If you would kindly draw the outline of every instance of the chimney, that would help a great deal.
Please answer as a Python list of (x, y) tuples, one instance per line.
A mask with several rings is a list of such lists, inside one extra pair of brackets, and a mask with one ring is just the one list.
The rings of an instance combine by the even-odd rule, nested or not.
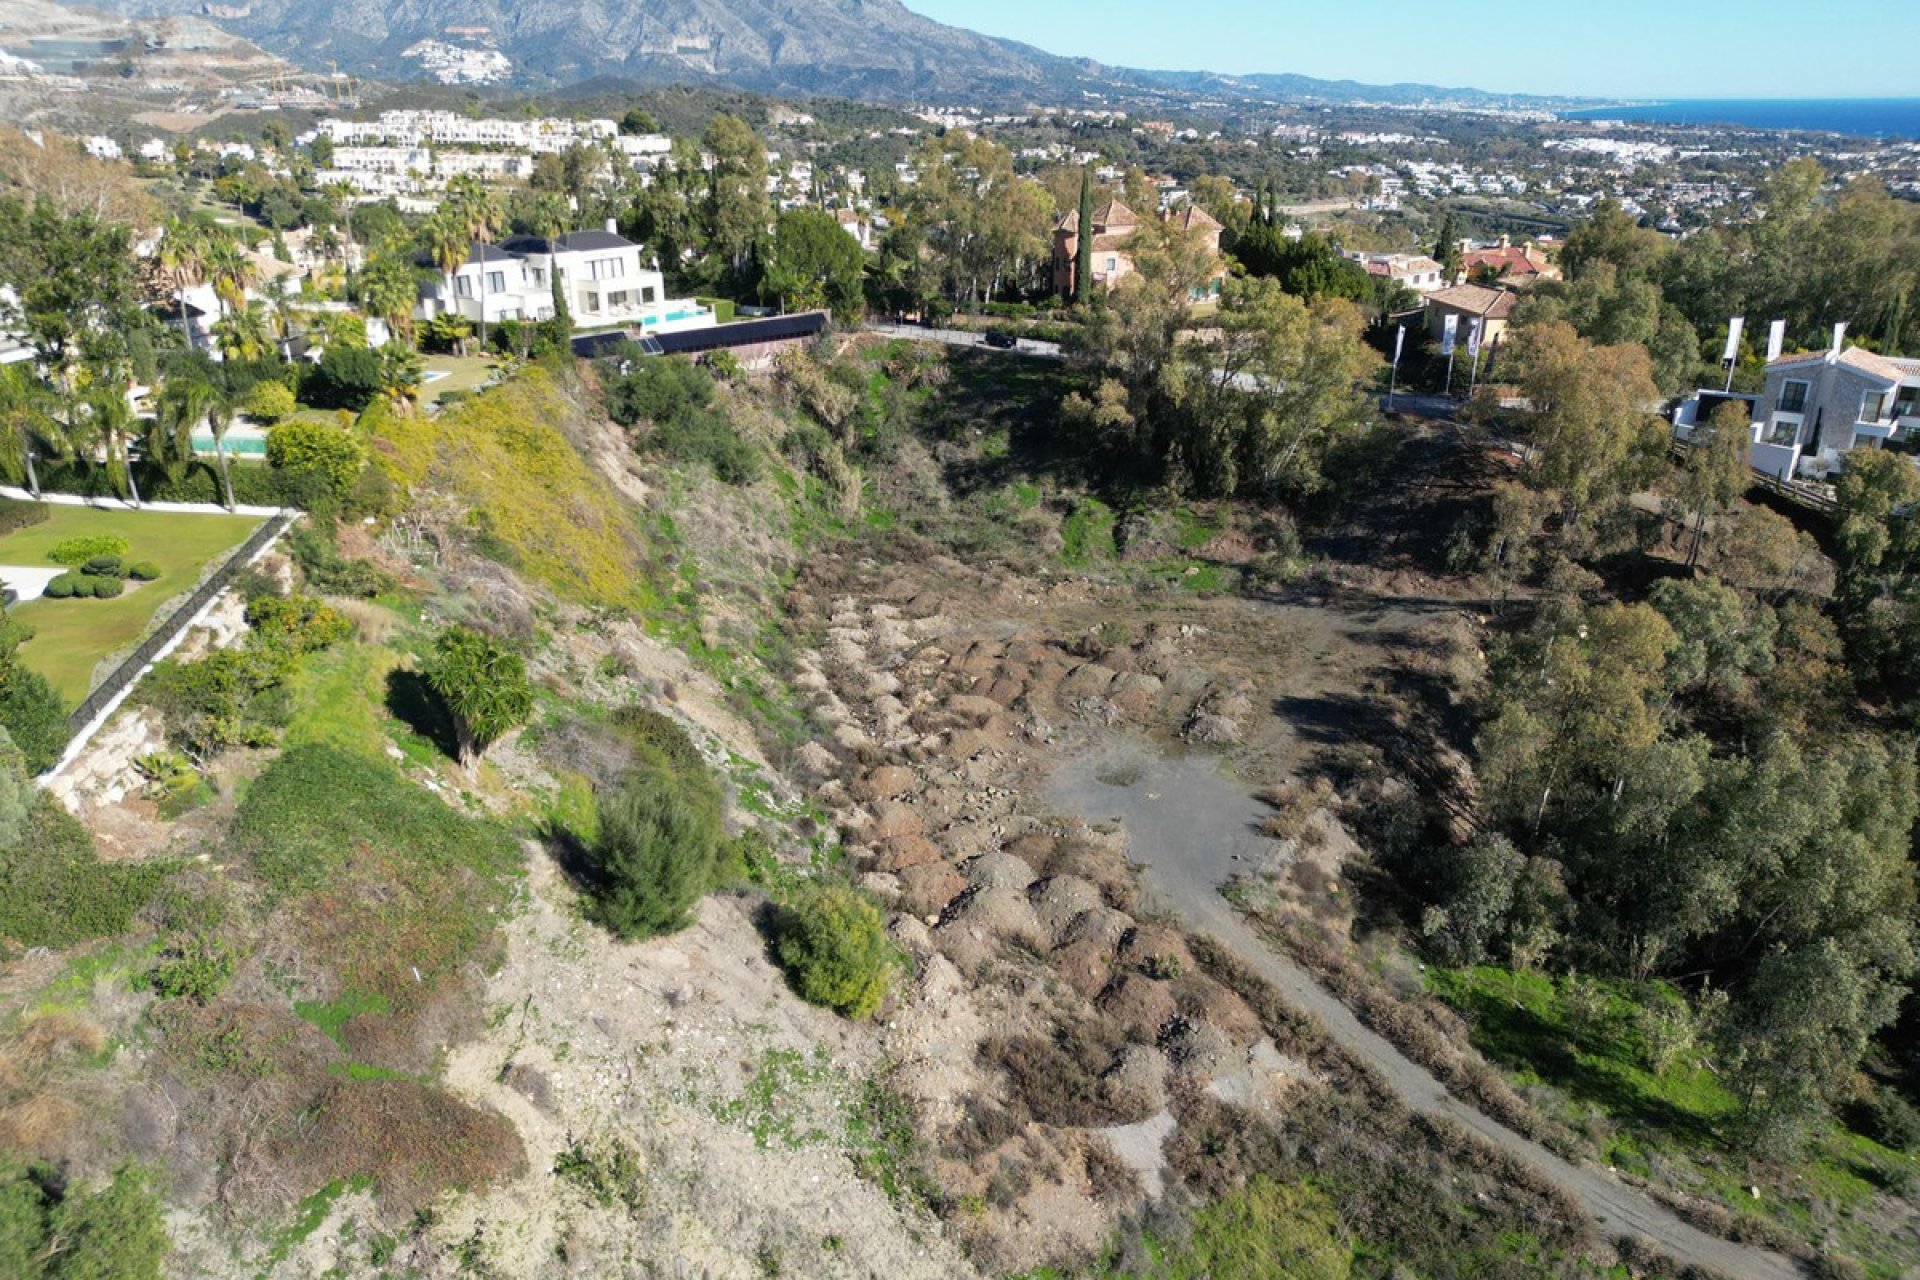
[(611, 234), (617, 234), (617, 223), (615, 218), (610, 216), (605, 221), (605, 230)]
[(1511, 240), (1509, 234), (1502, 234), (1499, 238), (1499, 248), (1503, 250), (1511, 248)]

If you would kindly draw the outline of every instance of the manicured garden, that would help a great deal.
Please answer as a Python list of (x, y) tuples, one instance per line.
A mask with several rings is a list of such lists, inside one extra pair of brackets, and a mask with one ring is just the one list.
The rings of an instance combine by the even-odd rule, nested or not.
[[(96, 666), (104, 659), (138, 643), (163, 605), (190, 590), (206, 566), (239, 545), (261, 522), (255, 517), (123, 511), (48, 505), (45, 520), (0, 536), (0, 565), (55, 567), (54, 551), (84, 538), (99, 552), (70, 565), (64, 597), (29, 601), (9, 614), (33, 634), (18, 650), (20, 661), (47, 678), (70, 705), (77, 705), (93, 687)], [(118, 557), (119, 564), (113, 572), (86, 573), (89, 561)]]

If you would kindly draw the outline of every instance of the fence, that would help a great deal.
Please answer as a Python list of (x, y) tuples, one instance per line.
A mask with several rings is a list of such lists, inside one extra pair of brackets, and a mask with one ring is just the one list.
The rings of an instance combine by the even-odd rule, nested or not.
[(77, 737), (133, 685), (148, 665), (159, 658), (199, 615), (263, 549), (280, 536), (296, 517), (283, 513), (266, 521), (209, 577), (88, 696), (69, 717), (69, 732)]

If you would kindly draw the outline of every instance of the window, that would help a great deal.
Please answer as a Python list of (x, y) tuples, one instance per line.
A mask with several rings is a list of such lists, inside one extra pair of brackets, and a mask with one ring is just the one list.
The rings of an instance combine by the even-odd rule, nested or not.
[(1108, 256), (1106, 263), (1106, 271), (1110, 273), (1115, 271), (1117, 267), (1117, 258), (1113, 256)]
[(592, 312), (598, 312), (600, 309), (600, 298), (599, 294), (592, 292), (588, 292), (585, 296), (585, 310)]
[(1775, 411), (1786, 413), (1804, 413), (1810, 383), (1799, 380), (1787, 380), (1783, 384)]
[(1792, 422), (1783, 422), (1776, 419), (1771, 426), (1767, 442), (1773, 445), (1789, 447), (1796, 443), (1800, 424)]
[(471, 278), (465, 275), (460, 275), (455, 278), (456, 293), (458, 297), (469, 299), (473, 297), (473, 283)]
[(497, 294), (505, 292), (505, 273), (498, 271), (489, 271), (486, 276), (486, 289), (489, 294)]
[(544, 269), (536, 267), (531, 269), (530, 273), (533, 284), (537, 286), (546, 286), (546, 274)]
[(1869, 392), (1864, 395), (1859, 421), (1866, 422), (1878, 422), (1884, 417), (1889, 401), (1889, 393), (1879, 392)]
[(607, 304), (610, 309), (626, 307), (630, 295), (625, 291), (617, 291), (607, 294)]
[(658, 300), (656, 294), (655, 288), (651, 286), (642, 287), (641, 294), (642, 302), (650, 304)]
[(1920, 386), (1903, 386), (1894, 393), (1892, 417), (1901, 418), (1920, 415)]
[(591, 279), (597, 281), (624, 278), (624, 260), (618, 257), (591, 260), (588, 265)]

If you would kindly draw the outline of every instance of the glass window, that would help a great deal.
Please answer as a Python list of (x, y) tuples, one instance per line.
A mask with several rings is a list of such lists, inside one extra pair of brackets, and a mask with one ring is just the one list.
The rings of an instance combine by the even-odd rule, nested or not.
[(464, 275), (456, 276), (455, 283), (457, 296), (461, 298), (473, 298), (473, 288), (471, 278)]
[(1894, 395), (1892, 414), (1897, 418), (1920, 415), (1920, 387), (1912, 386), (1902, 386)]
[(1807, 381), (1789, 380), (1783, 384), (1776, 407), (1777, 412), (1794, 413), (1804, 412), (1808, 392), (1810, 385)]
[(1867, 392), (1863, 398), (1860, 422), (1878, 422), (1884, 417), (1889, 400), (1888, 394), (1883, 392)]
[(489, 271), (486, 277), (487, 292), (491, 294), (498, 294), (505, 292), (505, 272)]
[(1796, 441), (1799, 428), (1798, 423), (1782, 422), (1777, 420), (1772, 423), (1768, 438), (1768, 443), (1780, 446), (1792, 446)]

